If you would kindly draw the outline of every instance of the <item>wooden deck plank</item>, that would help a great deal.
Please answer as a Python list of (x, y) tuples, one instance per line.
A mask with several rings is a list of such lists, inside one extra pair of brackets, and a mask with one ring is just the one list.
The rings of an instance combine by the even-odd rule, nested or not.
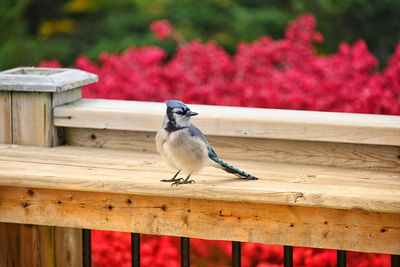
[(285, 205), (325, 207), (326, 208), (353, 209), (382, 212), (400, 212), (400, 173), (396, 172), (371, 171), (296, 164), (289, 164), (259, 161), (231, 160), (232, 164), (257, 176), (261, 180), (255, 181), (241, 180), (221, 170), (210, 167), (206, 167), (200, 174), (193, 176), (197, 184), (172, 187), (166, 183), (159, 183), (160, 180), (172, 176), (173, 171), (168, 168), (157, 154), (149, 153), (78, 147), (60, 147), (48, 148), (5, 145), (0, 145), (0, 186), (12, 186), (46, 188), (69, 190), (107, 192), (147, 195), (156, 195), (170, 197), (176, 196), (188, 198), (257, 203), (271, 203)]

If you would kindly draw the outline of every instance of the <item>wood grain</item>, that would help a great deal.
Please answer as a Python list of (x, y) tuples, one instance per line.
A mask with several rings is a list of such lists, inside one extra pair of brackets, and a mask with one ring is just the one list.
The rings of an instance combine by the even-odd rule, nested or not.
[[(400, 146), (367, 145), (326, 142), (287, 140), (256, 138), (213, 136), (207, 136), (208, 140), (220, 158), (225, 159), (243, 159), (263, 161), (318, 165), (335, 167), (390, 171), (400, 171)], [(155, 142), (154, 144), (155, 132), (149, 132), (76, 128), (75, 128), (64, 128), (65, 143), (69, 145), (76, 146), (94, 147), (143, 152), (151, 152), (156, 153)]]
[(11, 104), (11, 93), (9, 92), (0, 92), (0, 143), (11, 144), (12, 142), (12, 120), (11, 113), (12, 115)]
[(295, 164), (276, 163), (259, 161), (235, 160), (230, 161), (234, 166), (247, 171), (261, 179), (257, 181), (251, 181), (241, 180), (219, 169), (207, 166), (200, 174), (193, 176), (197, 184), (170, 188), (169, 184), (158, 182), (162, 179), (172, 177), (173, 171), (168, 169), (157, 154), (89, 148), (71, 147), (60, 147), (48, 148), (0, 145), (0, 185), (9, 186), (31, 187), (124, 193), (147, 195), (177, 196), (202, 199), (232, 201), (239, 201), (251, 203), (270, 203), (288, 205), (312, 206), (329, 208), (352, 209), (386, 212), (400, 212), (400, 172), (393, 172), (373, 171)]
[(62, 105), (68, 104), (81, 99), (82, 93), (81, 94), (81, 89), (80, 87), (69, 90), (55, 93), (54, 93), (50, 96), (52, 96), (52, 107), (56, 107)]
[(0, 223), (0, 262), (0, 266), (7, 266), (8, 258), (8, 244), (7, 223)]
[(38, 227), (39, 243), (38, 241), (39, 247), (39, 253), (35, 254), (36, 257), (36, 255), (40, 256), (40, 265), (38, 266), (52, 266), (50, 267), (61, 266), (55, 264), (55, 259), (56, 254), (55, 249), (55, 227), (53, 226), (42, 226), (44, 225), (39, 226), (35, 225), (34, 227)]
[(23, 228), (21, 224), (13, 223), (8, 223), (7, 226), (7, 235), (8, 247), (7, 245), (8, 254), (7, 265), (4, 266), (24, 266), (23, 263), (23, 259), (21, 255), (22, 251), (23, 242), (25, 241), (23, 236), (22, 235), (22, 228)]
[[(5, 144), (12, 144), (12, 131), (11, 102), (11, 92), (0, 92), (0, 143)], [(8, 247), (8, 240), (7, 229), (8, 227), (6, 223), (0, 223), (0, 266), (7, 266), (8, 262), (8, 256), (9, 252)]]
[[(278, 205), (263, 203), (250, 204), (243, 202), (212, 200), (182, 197), (166, 197), (154, 195), (119, 194), (83, 191), (6, 187), (0, 187), (0, 220), (12, 220), (28, 223), (132, 232), (162, 235), (183, 236), (195, 238), (277, 244), (370, 252), (400, 254), (400, 218), (399, 214), (311, 207)], [(34, 191), (34, 196), (28, 195), (28, 190)]]
[(155, 138), (155, 132), (145, 132), (137, 131), (117, 130), (99, 129), (79, 128), (66, 128), (64, 130), (65, 144), (72, 146), (94, 147), (101, 148), (106, 148), (120, 150), (124, 150), (142, 152), (151, 152), (156, 153)]
[(56, 261), (55, 266), (71, 267), (78, 266), (82, 266), (82, 230), (78, 228), (62, 227), (55, 227), (55, 249), (56, 257), (55, 255)]
[(13, 143), (17, 144), (26, 145), (48, 146), (52, 146), (52, 133), (53, 129), (52, 120), (52, 112), (51, 95), (44, 93), (36, 93), (14, 92), (12, 93), (13, 103), (12, 107), (13, 127)]
[[(7, 260), (0, 266), (19, 266), (24, 267), (39, 266), (54, 266), (53, 259), (51, 258), (54, 252), (54, 248), (46, 245), (51, 244), (52, 237), (49, 233), (48, 229), (53, 229), (54, 227), (41, 226), (29, 224), (9, 223), (5, 224), (2, 224), (6, 226), (6, 233), (0, 237), (6, 240), (7, 244), (5, 247), (8, 251)], [(47, 250), (47, 254), (42, 251)]]
[[(52, 105), (53, 109), (54, 107), (70, 103), (81, 99), (81, 88), (79, 87), (80, 88), (76, 88), (66, 91), (59, 92), (51, 94), (52, 100)], [(53, 139), (52, 142), (53, 146), (63, 145), (65, 144), (64, 135), (64, 128), (62, 127), (52, 127), (52, 135)], [(53, 123), (53, 117), (52, 119), (52, 125)]]
[[(245, 137), (266, 138), (292, 140), (339, 142), (351, 143), (387, 145), (400, 146), (400, 116), (394, 116), (325, 112), (264, 109), (233, 107), (198, 105), (188, 105), (192, 110), (198, 112), (199, 116), (193, 118), (193, 122), (207, 135)], [(160, 127), (165, 111), (164, 103), (90, 99), (83, 99), (72, 104), (58, 107), (54, 110), (55, 126), (86, 128), (128, 130), (154, 132)]]
[[(21, 225), (21, 241), (20, 256), (22, 260), (22, 266), (29, 267), (27, 266), (37, 267), (41, 267), (41, 258), (46, 256), (45, 251), (41, 251), (40, 232), (39, 227), (41, 226), (29, 224)], [(43, 226), (48, 229), (52, 229), (49, 227)]]

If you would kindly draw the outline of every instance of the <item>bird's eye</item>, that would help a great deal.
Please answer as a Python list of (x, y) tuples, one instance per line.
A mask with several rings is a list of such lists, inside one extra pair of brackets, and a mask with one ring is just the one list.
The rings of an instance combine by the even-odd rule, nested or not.
[(174, 113), (181, 115), (185, 114), (184, 113), (183, 111), (177, 111)]

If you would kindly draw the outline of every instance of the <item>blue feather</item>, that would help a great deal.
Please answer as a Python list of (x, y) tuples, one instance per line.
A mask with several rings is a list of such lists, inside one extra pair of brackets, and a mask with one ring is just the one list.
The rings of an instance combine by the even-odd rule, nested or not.
[(191, 135), (192, 136), (201, 138), (202, 141), (206, 143), (209, 155), (210, 156), (218, 157), (217, 156), (217, 155), (213, 149), (212, 148), (208, 141), (201, 131), (195, 125), (191, 124), (189, 127), (189, 131)]
[(222, 169), (229, 173), (231, 173), (239, 177), (239, 178), (253, 180), (258, 180), (258, 178), (247, 173), (225, 162), (221, 160), (217, 157), (211, 156), (209, 154), (210, 159), (221, 165)]
[(173, 108), (181, 108), (188, 109), (188, 107), (182, 102), (178, 100), (166, 100), (165, 103), (168, 106), (166, 107)]

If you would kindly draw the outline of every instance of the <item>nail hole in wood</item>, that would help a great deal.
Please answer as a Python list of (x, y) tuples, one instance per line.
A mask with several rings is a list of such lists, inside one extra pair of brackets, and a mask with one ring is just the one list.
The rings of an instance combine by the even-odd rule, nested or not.
[(31, 205), (29, 202), (22, 202), (21, 205), (23, 208), (26, 208)]

